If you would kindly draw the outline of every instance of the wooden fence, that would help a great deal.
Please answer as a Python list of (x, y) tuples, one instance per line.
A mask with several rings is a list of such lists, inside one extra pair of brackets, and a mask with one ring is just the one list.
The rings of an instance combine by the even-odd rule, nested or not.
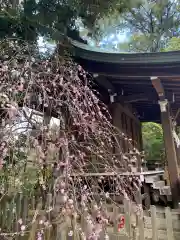
[[(42, 199), (33, 197), (29, 198), (23, 197), (19, 194), (13, 198), (5, 199), (2, 198), (0, 202), (0, 239), (8, 239), (8, 235), (12, 237), (10, 239), (23, 240), (33, 240), (37, 239), (37, 233), (42, 235), (42, 240), (67, 240), (74, 239), (80, 240), (84, 238), (79, 233), (80, 228), (84, 231), (86, 231), (87, 224), (85, 214), (84, 212), (78, 220), (74, 219), (68, 222), (62, 222), (62, 218), (57, 216), (55, 220), (52, 221), (51, 208), (52, 210), (52, 196), (47, 194), (47, 201), (43, 203)], [(107, 227), (101, 235), (101, 239), (106, 239), (108, 238), (114, 240), (143, 240), (147, 239), (158, 240), (180, 240), (180, 211), (176, 210), (172, 210), (169, 208), (160, 209), (152, 205), (149, 211), (142, 211), (136, 206), (130, 203), (130, 201), (125, 200), (123, 205), (104, 204), (103, 207), (110, 217), (112, 224)], [(124, 226), (122, 225), (120, 230), (118, 227), (122, 216), (124, 219)]]
[[(110, 236), (110, 239), (125, 239), (130, 240), (130, 239), (137, 240), (151, 240), (149, 239), (156, 240), (180, 240), (180, 210), (172, 210), (168, 207), (164, 208), (160, 208), (155, 206), (150, 206), (150, 210), (142, 211), (144, 212), (134, 210), (135, 206), (131, 205), (128, 201), (124, 201), (124, 206), (119, 206), (117, 209), (117, 214), (115, 218), (117, 219), (121, 216), (125, 216), (125, 224), (124, 229), (122, 229), (117, 233), (115, 227), (113, 232)], [(107, 206), (109, 212), (113, 212), (114, 207)], [(116, 233), (117, 237), (114, 238)]]

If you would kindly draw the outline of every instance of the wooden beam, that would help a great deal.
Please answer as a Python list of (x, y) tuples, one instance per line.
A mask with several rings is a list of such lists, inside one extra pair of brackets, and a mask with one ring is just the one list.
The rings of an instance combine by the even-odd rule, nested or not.
[(180, 86), (165, 86), (164, 85), (165, 89), (170, 90), (174, 92), (174, 91), (178, 91), (179, 93), (180, 87)]
[(144, 194), (142, 194), (146, 196), (144, 198), (143, 201), (144, 199), (144, 204), (147, 210), (148, 209), (149, 209), (151, 204), (150, 197), (150, 188), (148, 184), (144, 183), (143, 185), (144, 189)]
[(168, 165), (168, 170), (170, 181), (172, 197), (174, 205), (174, 207), (178, 207), (179, 197), (179, 190), (177, 185), (179, 177), (178, 168), (177, 158), (175, 145), (172, 132), (172, 123), (170, 115), (169, 106), (168, 104), (166, 110), (167, 111), (161, 111), (161, 120), (163, 131), (165, 147), (166, 154)]
[(153, 86), (157, 93), (160, 99), (164, 99), (165, 98), (165, 94), (163, 86), (160, 79), (157, 77), (151, 77), (151, 81)]
[[(174, 114), (174, 118), (175, 124), (174, 129), (177, 134), (178, 131), (177, 120), (179, 116), (180, 112), (180, 108), (178, 108), (178, 109)], [(180, 167), (180, 147), (175, 140), (175, 144), (177, 159), (178, 167)]]
[[(154, 93), (150, 93), (146, 91), (147, 92), (136, 94), (135, 92), (135, 94), (130, 92), (129, 90), (128, 92), (129, 96), (118, 95), (117, 97), (117, 101), (120, 101), (126, 103), (134, 103), (143, 101), (147, 101), (151, 104), (157, 103), (158, 99), (157, 95), (153, 92)], [(166, 95), (167, 99), (171, 102), (173, 101), (173, 93), (171, 92), (167, 92)], [(176, 96), (175, 94), (175, 98), (176, 100)], [(178, 99), (178, 96), (177, 97)]]
[(179, 86), (180, 88), (180, 81), (178, 82), (173, 83), (175, 82), (163, 82), (163, 85), (166, 86)]
[(166, 156), (168, 164), (168, 170), (171, 188), (172, 197), (174, 206), (176, 209), (178, 206), (179, 198), (178, 181), (179, 177), (177, 159), (175, 144), (173, 136), (173, 132), (172, 121), (170, 114), (170, 107), (168, 102), (165, 98), (164, 88), (163, 87), (159, 78), (155, 77), (151, 79), (152, 83), (159, 97), (160, 101), (159, 101), (161, 113), (161, 120), (163, 131), (164, 140)]
[[(145, 75), (145, 74), (143, 75), (139, 74), (138, 76), (138, 71), (136, 75), (119, 74), (109, 74), (105, 72), (99, 72), (98, 74), (102, 76), (111, 77), (109, 78), (124, 79), (130, 79), (134, 80), (141, 79), (145, 79), (143, 78), (149, 79), (151, 76), (149, 74)], [(164, 76), (166, 75), (159, 74), (158, 77), (163, 80), (165, 79), (169, 80), (178, 79), (180, 78), (180, 74), (170, 75)]]
[(167, 81), (180, 81), (180, 75), (178, 76), (162, 76), (161, 79)]
[(143, 101), (149, 100), (150, 101), (158, 98), (154, 95), (153, 97), (153, 94), (143, 93), (139, 93), (141, 94), (136, 94), (132, 95), (124, 96), (121, 97), (125, 103), (130, 103), (134, 102)]
[(97, 76), (95, 79), (95, 80), (99, 85), (103, 87), (107, 90), (109, 90), (112, 92), (110, 93), (115, 93), (116, 92), (114, 87), (111, 83), (106, 77), (102, 76)]
[(174, 120), (175, 122), (178, 117), (180, 113), (180, 109), (179, 107), (175, 115), (175, 116)]
[(179, 145), (178, 147), (176, 143), (176, 148), (177, 160), (178, 167), (180, 167), (180, 147)]
[(130, 85), (134, 84), (137, 85), (150, 85), (151, 87), (151, 81), (144, 81), (140, 80), (136, 81), (133, 80), (133, 82), (131, 79), (126, 81), (122, 80), (124, 81), (120, 80), (112, 80), (111, 82), (115, 84)]

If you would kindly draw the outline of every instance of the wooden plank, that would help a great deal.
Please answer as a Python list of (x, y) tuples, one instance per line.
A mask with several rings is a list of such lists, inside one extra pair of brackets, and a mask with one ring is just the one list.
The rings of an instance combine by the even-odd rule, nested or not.
[[(166, 230), (166, 219), (157, 217), (157, 213), (156, 215), (156, 221), (157, 229), (162, 230)], [(151, 229), (152, 227), (152, 221), (151, 217), (144, 216), (144, 227), (148, 229)], [(180, 233), (180, 224), (179, 220), (172, 220), (173, 222), (173, 230), (175, 231), (179, 231)]]
[[(17, 222), (21, 219), (21, 215), (22, 203), (22, 193), (18, 193), (16, 197), (16, 232), (19, 232), (19, 222)], [(17, 234), (15, 238), (17, 240), (18, 240), (19, 236)]]
[(56, 240), (67, 240), (67, 232), (68, 228), (66, 222), (63, 226), (63, 224), (57, 226)]
[(152, 230), (152, 240), (158, 240), (157, 222), (156, 219), (157, 221), (156, 216), (156, 207), (155, 206), (151, 206), (150, 211), (151, 209), (151, 216)]
[[(119, 234), (111, 233), (109, 234), (107, 235), (109, 235), (109, 239), (112, 240), (130, 240), (128, 236), (127, 235), (118, 233)], [(104, 240), (103, 238), (102, 240)]]
[[(158, 240), (169, 240), (167, 237), (167, 231), (165, 230), (158, 230)], [(145, 229), (145, 234), (144, 236), (146, 240), (148, 239), (149, 240), (153, 239), (152, 238), (152, 229)], [(174, 238), (175, 240), (179, 240), (180, 238), (180, 233), (178, 232), (174, 232)]]
[(116, 172), (117, 173), (112, 172), (108, 172), (96, 173), (75, 173), (71, 174), (72, 177), (76, 177), (80, 176), (84, 177), (101, 176), (117, 176), (115, 175), (124, 176), (137, 176), (141, 175), (145, 176), (148, 175), (146, 176), (153, 175), (163, 175), (164, 173), (164, 171), (163, 170), (159, 171), (152, 171), (138, 172), (132, 173), (128, 172), (124, 172), (124, 173), (121, 171), (118, 172), (118, 168)]
[(35, 210), (36, 204), (36, 200), (34, 195), (32, 198), (32, 205), (31, 203), (32, 210)]
[(22, 218), (24, 225), (26, 222), (26, 221), (28, 214), (28, 197), (26, 196), (24, 196), (23, 201), (23, 209)]
[[(48, 193), (50, 194), (47, 194), (47, 200), (46, 207), (46, 211), (48, 211), (48, 220), (50, 224), (51, 221), (51, 214), (50, 210), (52, 202), (52, 194)], [(48, 227), (47, 232), (46, 240), (50, 240), (51, 238), (51, 229), (52, 228)]]
[[(171, 209), (173, 219), (177, 219), (179, 218), (180, 220), (180, 211), (177, 209)], [(156, 207), (156, 213), (162, 214), (162, 217), (163, 215), (165, 219), (165, 207), (158, 207), (160, 206)], [(106, 203), (106, 207), (108, 210), (108, 211), (112, 212), (113, 210), (114, 204), (110, 204)], [(124, 204), (118, 204), (118, 208), (120, 209), (124, 209)], [(132, 203), (133, 205), (136, 203)], [(122, 214), (124, 212), (123, 210)]]
[(133, 119), (136, 124), (140, 125), (140, 122), (138, 118), (134, 116), (133, 112), (128, 108), (123, 106), (122, 104), (118, 103), (113, 103), (117, 105), (116, 106), (119, 112), (120, 110), (121, 113), (125, 113), (126, 116), (128, 116)]
[(118, 222), (119, 224), (118, 215), (119, 214), (118, 207), (116, 206), (114, 206), (113, 211), (113, 216), (114, 222), (113, 220), (114, 226), (114, 232), (117, 233), (118, 231)]
[(29, 235), (28, 240), (34, 240), (36, 237), (36, 232), (38, 224), (38, 223), (37, 219), (35, 222), (33, 222), (31, 227)]
[(132, 233), (131, 220), (131, 205), (130, 200), (125, 199), (124, 201), (125, 217), (125, 226), (126, 232), (129, 237), (132, 237)]
[(173, 228), (172, 221), (172, 215), (169, 207), (168, 206), (165, 210), (166, 219), (166, 223), (167, 233), (168, 240), (174, 240)]
[(96, 82), (107, 90), (111, 90), (112, 93), (115, 93), (116, 91), (116, 90), (113, 85), (107, 78), (108, 77), (103, 76), (99, 76), (96, 78), (95, 79)]
[(153, 86), (157, 93), (159, 97), (162, 97), (163, 96), (164, 98), (165, 94), (164, 89), (160, 79), (157, 77), (151, 77), (151, 81)]
[(40, 198), (40, 202), (38, 203), (36, 211), (33, 217), (31, 228), (29, 233), (28, 240), (34, 240), (36, 237), (36, 233), (38, 225), (38, 220), (36, 219), (39, 212), (40, 209), (41, 211), (42, 205), (42, 201), (41, 201), (42, 199)]
[(145, 239), (144, 236), (144, 224), (143, 211), (140, 209), (138, 217), (138, 222), (139, 236), (139, 240), (144, 240)]
[(83, 209), (81, 216), (81, 226), (82, 232), (85, 232), (87, 224), (86, 217), (87, 219), (88, 213), (87, 209)]
[(179, 190), (177, 184), (179, 176), (178, 169), (177, 158), (176, 153), (174, 140), (172, 132), (172, 120), (170, 114), (170, 107), (168, 104), (164, 112), (162, 108), (161, 111), (161, 120), (163, 131), (164, 140), (165, 146), (166, 154), (168, 165), (168, 170), (171, 188), (173, 203), (174, 207), (177, 208), (178, 208), (178, 198), (179, 200), (178, 192)]
[(79, 234), (77, 230), (78, 229), (77, 220), (77, 215), (75, 214), (73, 215), (72, 224), (73, 238), (73, 240), (77, 240), (81, 239), (79, 238)]
[(144, 200), (145, 207), (146, 209), (150, 209), (151, 200), (150, 199), (150, 188), (145, 182), (144, 184), (144, 194), (142, 196), (142, 200)]
[(136, 198), (136, 201), (138, 205), (139, 209), (137, 213), (137, 219), (139, 234), (139, 240), (144, 240), (144, 215), (142, 205), (141, 189), (139, 188), (137, 191), (135, 198)]

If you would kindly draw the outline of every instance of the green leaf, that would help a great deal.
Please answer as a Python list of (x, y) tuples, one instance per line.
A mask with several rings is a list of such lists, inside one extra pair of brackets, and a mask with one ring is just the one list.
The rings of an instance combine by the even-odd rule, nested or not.
[(155, 123), (151, 122), (147, 122), (149, 123), (143, 123), (142, 128), (143, 146), (144, 146), (145, 154), (147, 160), (163, 160), (164, 153), (163, 134), (162, 128), (160, 124)]

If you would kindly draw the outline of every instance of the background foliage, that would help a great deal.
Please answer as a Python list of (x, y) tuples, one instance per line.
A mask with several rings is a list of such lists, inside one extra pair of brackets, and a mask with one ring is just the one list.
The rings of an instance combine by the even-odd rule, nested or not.
[(163, 160), (164, 158), (164, 150), (163, 137), (163, 133), (161, 125), (153, 122), (149, 122), (147, 123), (143, 123), (142, 128), (143, 145), (144, 147), (145, 153), (145, 157), (147, 161), (150, 160)]
[[(64, 37), (70, 37), (76, 40), (82, 41), (86, 43), (86, 39), (93, 39), (97, 44), (103, 39), (108, 36), (115, 35), (120, 32), (127, 35), (127, 41), (117, 44), (117, 50), (132, 52), (151, 52), (175, 50), (179, 49), (179, 34), (180, 16), (179, 12), (180, 8), (180, 4), (179, 0), (165, 0), (161, 1), (149, 0), (116, 0), (106, 1), (98, 0), (94, 1), (74, 0), (59, 1), (55, 0), (42, 0), (38, 1), (32, 0), (9, 0), (0, 2), (0, 17), (1, 25), (0, 38), (9, 37), (16, 37), (25, 40), (32, 41), (36, 41), (38, 36), (43, 36), (51, 40), (64, 41)], [(109, 49), (114, 47), (112, 42), (107, 44)]]
[(145, 52), (155, 52), (160, 51), (166, 47), (167, 43), (171, 44), (171, 42), (169, 43), (172, 37), (179, 37), (179, 25), (180, 21), (179, 8), (179, 1), (163, 0), (165, 1), (157, 1), (145, 0), (135, 8), (130, 9), (127, 13), (123, 14), (123, 18), (122, 27), (126, 26), (126, 28), (131, 30), (132, 36), (128, 42), (130, 51)]
[[(26, 0), (20, 1), (14, 0), (12, 1), (8, 0), (0, 3), (1, 37), (19, 37), (25, 40), (35, 41), (38, 34), (55, 39), (59, 40), (63, 36), (67, 36), (79, 39), (78, 34), (78, 29), (80, 25), (81, 25), (88, 29), (89, 35), (94, 35), (94, 34), (98, 28), (98, 19), (101, 19), (105, 16), (110, 18), (115, 12), (121, 12), (128, 8), (134, 1), (130, 0), (114, 0), (106, 1), (98, 0), (94, 1), (74, 0), (66, 0), (61, 1), (55, 0), (42, 0), (38, 1), (32, 0)], [(78, 25), (77, 23), (78, 19), (79, 21)]]
[(116, 49), (121, 51), (132, 52), (154, 52), (170, 50), (178, 50), (179, 48), (175, 44), (171, 46), (172, 44), (171, 40), (172, 38), (178, 42), (179, 40), (179, 27), (180, 23), (179, 6), (179, 0), (175, 1), (171, 0), (158, 1), (152, 0), (143, 0), (138, 2), (135, 6), (131, 6), (120, 14), (116, 13), (111, 20), (107, 19), (103, 22), (104, 24), (101, 23), (102, 36), (106, 39), (109, 34), (110, 36), (119, 34), (127, 38), (123, 42), (119, 36), (119, 44), (117, 40), (116, 43), (111, 43), (113, 47), (116, 45)]

